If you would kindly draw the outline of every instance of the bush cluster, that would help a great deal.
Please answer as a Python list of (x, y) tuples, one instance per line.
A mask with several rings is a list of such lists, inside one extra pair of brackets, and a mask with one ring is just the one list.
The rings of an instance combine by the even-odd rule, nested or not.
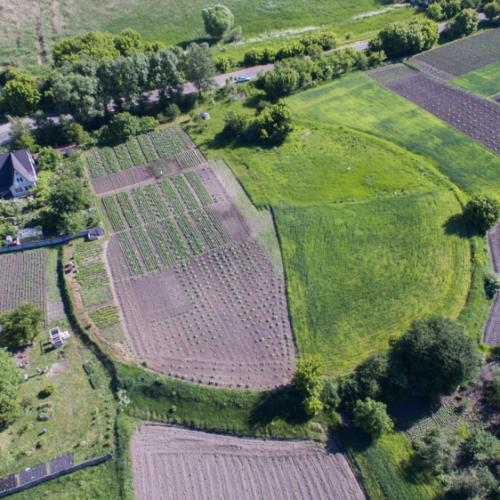
[(312, 49), (316, 47), (323, 51), (333, 50), (336, 46), (336, 37), (334, 33), (330, 32), (322, 32), (307, 35), (303, 37), (297, 42), (289, 43), (277, 49), (271, 47), (255, 48), (251, 49), (245, 53), (243, 60), (243, 66), (253, 66), (261, 64), (266, 64), (285, 59), (304, 55), (309, 53)]

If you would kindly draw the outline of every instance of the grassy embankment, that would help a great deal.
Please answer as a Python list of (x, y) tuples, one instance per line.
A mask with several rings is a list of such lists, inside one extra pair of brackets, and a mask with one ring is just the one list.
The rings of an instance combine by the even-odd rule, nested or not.
[(500, 61), (485, 66), (454, 79), (450, 83), (476, 94), (487, 97), (495, 96), (495, 95), (500, 94)]

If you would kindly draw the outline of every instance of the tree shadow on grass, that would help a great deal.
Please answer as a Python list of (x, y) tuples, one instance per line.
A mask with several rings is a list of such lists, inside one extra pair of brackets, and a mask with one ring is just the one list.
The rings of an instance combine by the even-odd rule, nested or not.
[(249, 418), (249, 425), (254, 428), (266, 426), (276, 419), (280, 419), (290, 424), (304, 424), (308, 419), (303, 408), (301, 397), (294, 388), (288, 387), (278, 389), (269, 392), (263, 393), (254, 409), (253, 409)]
[(461, 238), (469, 238), (476, 235), (477, 233), (471, 225), (467, 221), (463, 214), (455, 214), (450, 217), (443, 225), (444, 230), (447, 235), (453, 235), (458, 236)]

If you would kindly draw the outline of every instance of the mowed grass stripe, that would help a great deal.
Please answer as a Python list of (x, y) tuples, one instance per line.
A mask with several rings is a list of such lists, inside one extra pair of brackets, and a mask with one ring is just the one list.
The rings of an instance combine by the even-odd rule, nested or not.
[(468, 241), (447, 233), (444, 226), (450, 217), (462, 211), (452, 192), (443, 190), (432, 193), (412, 195), (352, 204), (318, 206), (303, 208), (274, 208), (281, 240), (295, 334), (300, 355), (315, 355), (321, 358), (326, 372), (338, 375), (350, 371), (371, 354), (387, 348), (390, 336), (402, 334), (413, 320), (435, 314), (453, 318), (457, 317), (465, 302), (470, 279), (470, 251)]
[(370, 79), (366, 74), (359, 72), (350, 75), (340, 80), (296, 95), (288, 100), (296, 117), (306, 119), (312, 116), (319, 122), (341, 125), (368, 132), (395, 142), (434, 161), (441, 170), (455, 183), (469, 194), (486, 193), (500, 200), (500, 157), (437, 118)]

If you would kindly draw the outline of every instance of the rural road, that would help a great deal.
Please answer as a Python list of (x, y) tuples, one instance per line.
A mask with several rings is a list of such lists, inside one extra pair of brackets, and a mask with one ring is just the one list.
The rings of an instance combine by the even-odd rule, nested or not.
[[(216, 76), (214, 80), (217, 86), (221, 87), (225, 85), (228, 78), (235, 78), (239, 76), (246, 76), (254, 80), (260, 72), (268, 72), (274, 68), (274, 64), (267, 64), (265, 65), (260, 65)], [(8, 142), (11, 129), (10, 123), (0, 124), (0, 146)], [(338, 47), (341, 48), (352, 48), (360, 51), (365, 50), (368, 46), (369, 40), (362, 40), (346, 46)], [(187, 83), (184, 87), (184, 94), (195, 93), (196, 89), (192, 83)], [(158, 90), (154, 90), (146, 93), (152, 101), (158, 100), (159, 94)], [(439, 32), (443, 32), (446, 28), (448, 22), (439, 23)], [(25, 118), (23, 121), (32, 125), (34, 121), (29, 118)], [(481, 21), (486, 20), (485, 15), (481, 13), (479, 16)]]

